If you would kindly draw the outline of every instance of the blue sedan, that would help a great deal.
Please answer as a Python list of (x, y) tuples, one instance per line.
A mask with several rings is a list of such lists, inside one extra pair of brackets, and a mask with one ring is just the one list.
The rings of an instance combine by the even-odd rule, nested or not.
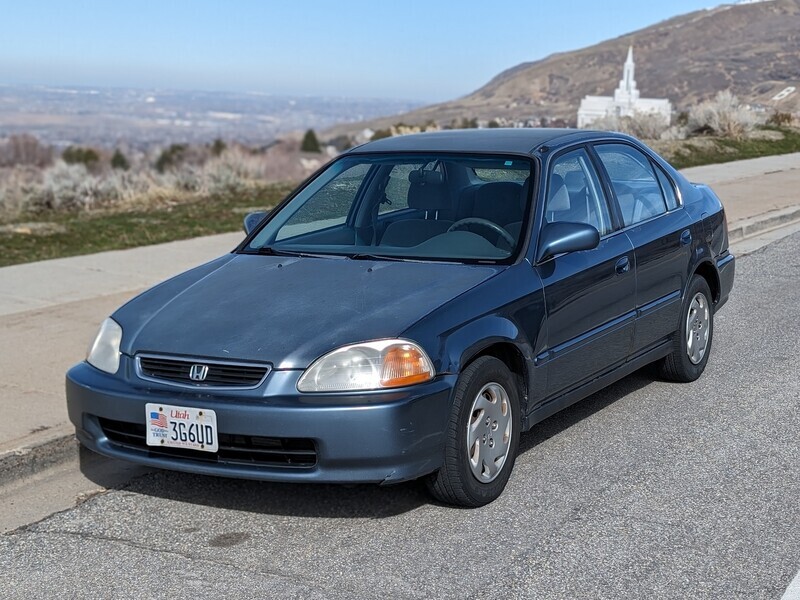
[(245, 219), (246, 238), (233, 252), (162, 283), (124, 305), (104, 321), (87, 357), (67, 373), (67, 404), (80, 441), (95, 452), (151, 466), (197, 473), (275, 481), (395, 483), (424, 477), (435, 498), (454, 505), (479, 506), (498, 498), (511, 476), (521, 434), (547, 417), (649, 363), (657, 363), (662, 378), (687, 383), (700, 377), (711, 355), (714, 315), (729, 298), (735, 274), (723, 206), (708, 186), (691, 183), (645, 145), (631, 137), (603, 132), (539, 129), (444, 131), (384, 139), (349, 150), (312, 176), (270, 213), (254, 213)]

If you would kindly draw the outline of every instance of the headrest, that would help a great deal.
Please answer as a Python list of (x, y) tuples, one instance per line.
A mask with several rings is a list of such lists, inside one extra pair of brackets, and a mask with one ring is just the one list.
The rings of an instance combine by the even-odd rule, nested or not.
[(442, 184), (444, 180), (442, 172), (429, 170), (414, 170), (409, 173), (408, 179), (410, 183), (423, 185), (428, 184)]
[(550, 185), (548, 193), (548, 199), (545, 208), (546, 212), (556, 212), (570, 210), (570, 197), (563, 178), (557, 174), (553, 174), (550, 179)]
[(485, 218), (499, 224), (503, 225), (523, 220), (520, 205), (520, 197), (523, 185), (513, 182), (491, 182), (483, 184), (477, 191), (474, 211), (476, 216)]
[(586, 180), (582, 171), (571, 171), (565, 174), (564, 181), (568, 191), (574, 193), (583, 190), (586, 186)]
[[(407, 203), (410, 208), (420, 210), (431, 211), (448, 210), (452, 208), (448, 188), (443, 182), (443, 178), (441, 173), (429, 171), (422, 172), (418, 171), (412, 171), (409, 176), (411, 183), (408, 190), (407, 197)], [(417, 174), (416, 181), (411, 178), (415, 173)], [(426, 180), (424, 184), (418, 180)]]

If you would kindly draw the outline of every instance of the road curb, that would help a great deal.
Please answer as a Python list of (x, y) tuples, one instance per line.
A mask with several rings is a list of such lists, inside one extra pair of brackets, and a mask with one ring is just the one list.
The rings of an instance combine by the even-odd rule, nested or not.
[(77, 452), (79, 445), (73, 433), (60, 434), (45, 440), (0, 454), (0, 487), (17, 480), (32, 476), (39, 472), (64, 462)]
[(796, 205), (790, 207), (761, 214), (751, 218), (742, 220), (732, 223), (729, 232), (729, 242), (736, 242), (763, 232), (767, 230), (787, 225), (795, 222), (800, 221), (800, 205)]

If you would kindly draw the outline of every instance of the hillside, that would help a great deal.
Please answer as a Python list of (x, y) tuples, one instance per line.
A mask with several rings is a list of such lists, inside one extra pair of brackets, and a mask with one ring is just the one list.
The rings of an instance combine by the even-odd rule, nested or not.
[[(668, 97), (679, 111), (724, 89), (730, 89), (744, 101), (788, 112), (800, 110), (800, 0), (768, 0), (758, 3), (727, 5), (678, 16), (638, 31), (579, 50), (555, 54), (534, 62), (523, 63), (501, 73), (480, 89), (462, 98), (386, 118), (367, 121), (361, 127), (383, 128), (400, 121), (410, 124), (421, 124), (431, 121), (444, 125), (463, 118), (526, 120), (543, 118), (574, 121), (581, 98), (586, 95), (611, 95), (620, 78), (628, 46), (633, 45), (638, 87), (644, 97)], [(796, 92), (777, 102), (770, 100), (788, 85), (798, 87)], [(356, 131), (351, 125), (334, 128), (333, 134)]]

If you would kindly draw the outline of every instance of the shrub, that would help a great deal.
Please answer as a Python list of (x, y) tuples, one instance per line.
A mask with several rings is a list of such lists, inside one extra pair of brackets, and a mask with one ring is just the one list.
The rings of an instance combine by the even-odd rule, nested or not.
[(37, 189), (32, 190), (31, 199), (31, 207), (35, 210), (75, 210), (92, 208), (96, 200), (95, 187), (95, 178), (89, 174), (85, 164), (81, 163), (68, 164), (64, 161), (59, 161), (52, 167), (44, 171), (41, 184)]
[(127, 170), (130, 168), (130, 164), (128, 160), (122, 152), (118, 149), (116, 149), (112, 156), (110, 163), (113, 169), (122, 170)]
[(155, 164), (155, 168), (159, 173), (163, 173), (180, 165), (183, 161), (187, 148), (185, 144), (173, 144), (161, 152)]
[(497, 120), (493, 119), (488, 122), (487, 128), (500, 128), (501, 126)]
[(370, 139), (372, 141), (392, 137), (392, 133), (390, 129), (380, 129), (375, 131), (373, 135)]
[(226, 150), (227, 146), (222, 139), (218, 138), (214, 140), (211, 146), (211, 151), (214, 157), (218, 157)]
[(616, 131), (637, 137), (643, 139), (658, 139), (668, 128), (667, 120), (662, 115), (651, 113), (637, 113), (632, 116), (619, 117), (615, 115), (611, 115), (598, 119), (591, 123), (590, 128), (611, 131)]
[(62, 160), (69, 165), (81, 164), (87, 167), (93, 167), (99, 162), (100, 158), (98, 153), (93, 149), (74, 146), (69, 146), (62, 152)]
[(776, 111), (768, 118), (767, 122), (768, 124), (780, 127), (791, 126), (793, 122), (793, 117), (792, 113)]
[(301, 144), (301, 151), (305, 152), (320, 153), (321, 149), (319, 142), (315, 133), (313, 129), (309, 129), (305, 134)]
[(204, 166), (202, 174), (204, 192), (213, 197), (243, 195), (252, 190), (262, 180), (263, 158), (256, 155), (249, 154), (239, 149), (226, 151), (222, 156), (211, 160)]
[(755, 114), (747, 107), (741, 104), (736, 96), (727, 90), (717, 93), (714, 99), (703, 102), (691, 108), (688, 119), (688, 128), (690, 132), (697, 134), (711, 134), (734, 139), (740, 139), (753, 129), (756, 123)]

